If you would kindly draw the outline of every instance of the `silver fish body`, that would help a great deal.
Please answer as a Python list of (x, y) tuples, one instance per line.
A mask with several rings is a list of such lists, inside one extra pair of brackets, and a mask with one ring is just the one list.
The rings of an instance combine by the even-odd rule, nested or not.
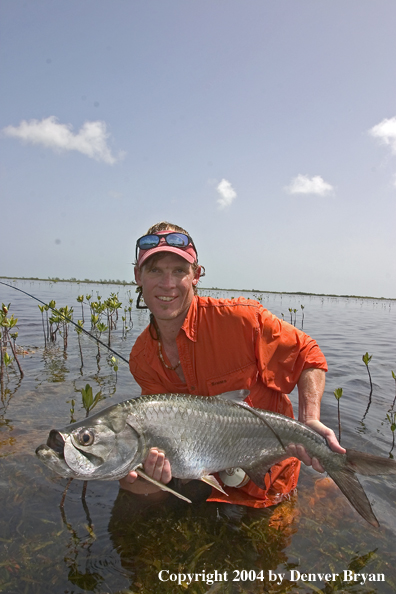
[(396, 473), (396, 461), (349, 450), (345, 455), (331, 451), (324, 438), (300, 422), (280, 414), (251, 408), (242, 401), (249, 392), (239, 391), (212, 397), (202, 397), (179, 394), (144, 396), (116, 404), (82, 421), (70, 425), (59, 431), (51, 431), (46, 445), (39, 446), (36, 451), (39, 458), (60, 476), (87, 480), (112, 480), (121, 478), (141, 465), (152, 447), (163, 449), (170, 462), (173, 476), (182, 479), (198, 479), (210, 482), (212, 474), (230, 468), (241, 467), (258, 487), (265, 488), (264, 477), (272, 465), (289, 457), (285, 449), (291, 444), (302, 444), (310, 455), (316, 457), (361, 515), (373, 525), (378, 525), (368, 500), (355, 474), (381, 474)]

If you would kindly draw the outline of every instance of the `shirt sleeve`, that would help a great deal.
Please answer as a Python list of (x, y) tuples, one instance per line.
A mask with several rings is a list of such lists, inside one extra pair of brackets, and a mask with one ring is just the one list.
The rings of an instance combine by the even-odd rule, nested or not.
[(129, 364), (130, 370), (136, 382), (138, 383), (142, 390), (142, 395), (147, 395), (165, 393), (166, 390), (154, 371), (147, 361), (145, 355), (145, 333), (143, 332), (137, 339), (130, 353)]
[(133, 375), (136, 381), (141, 388), (141, 395), (145, 395), (160, 394), (167, 393), (163, 386), (158, 384), (156, 381), (149, 377), (145, 374), (140, 374), (135, 367), (133, 372), (131, 365), (130, 367)]
[(263, 308), (259, 309), (258, 316), (258, 324), (255, 345), (255, 351), (259, 374), (264, 383), (269, 387), (287, 394), (293, 390), (297, 383), (303, 370), (310, 368), (318, 368), (327, 371), (327, 365), (326, 360), (317, 343), (310, 336), (286, 322), (281, 320)]

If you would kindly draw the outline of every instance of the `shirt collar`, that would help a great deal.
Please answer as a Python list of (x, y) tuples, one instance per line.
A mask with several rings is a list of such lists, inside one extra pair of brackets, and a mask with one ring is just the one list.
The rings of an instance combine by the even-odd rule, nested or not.
[(186, 336), (192, 341), (196, 343), (197, 339), (198, 305), (198, 297), (194, 296), (181, 329), (185, 331)]

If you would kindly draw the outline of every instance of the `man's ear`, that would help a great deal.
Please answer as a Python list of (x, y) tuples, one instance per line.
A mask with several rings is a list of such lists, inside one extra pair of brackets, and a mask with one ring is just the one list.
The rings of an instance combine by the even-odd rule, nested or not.
[(193, 279), (192, 284), (195, 285), (199, 282), (200, 276), (201, 276), (202, 268), (203, 267), (199, 266), (198, 267), (196, 271)]
[(137, 266), (135, 266), (134, 269), (134, 274), (136, 283), (140, 286), (142, 286), (141, 275), (141, 271), (139, 267)]

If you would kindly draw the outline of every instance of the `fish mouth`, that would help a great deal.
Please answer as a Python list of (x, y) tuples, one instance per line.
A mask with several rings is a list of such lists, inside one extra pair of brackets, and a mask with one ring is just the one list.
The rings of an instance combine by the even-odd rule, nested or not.
[(36, 454), (43, 463), (58, 474), (65, 478), (72, 477), (87, 480), (103, 463), (103, 459), (100, 457), (88, 452), (84, 452), (74, 445), (69, 434), (64, 434), (60, 431), (53, 429), (50, 432), (46, 443), (39, 446), (36, 450)]
[(89, 467), (93, 471), (96, 467), (101, 465), (104, 461), (103, 458), (90, 452), (82, 450), (82, 449), (75, 445), (74, 440), (71, 435), (66, 434), (66, 436), (59, 431), (54, 429), (55, 430), (51, 430), (46, 444), (55, 454), (58, 459), (62, 459), (69, 466), (78, 460), (81, 465), (82, 463), (87, 471)]
[(60, 451), (61, 449), (58, 444), (58, 449), (56, 450), (46, 444), (42, 444), (36, 448), (35, 452), (38, 458), (51, 470), (57, 474), (65, 478), (69, 478), (75, 476), (73, 472), (66, 463), (63, 452)]
[(55, 430), (51, 430), (46, 445), (63, 458), (64, 458), (64, 452), (65, 440), (63, 436), (59, 431)]

